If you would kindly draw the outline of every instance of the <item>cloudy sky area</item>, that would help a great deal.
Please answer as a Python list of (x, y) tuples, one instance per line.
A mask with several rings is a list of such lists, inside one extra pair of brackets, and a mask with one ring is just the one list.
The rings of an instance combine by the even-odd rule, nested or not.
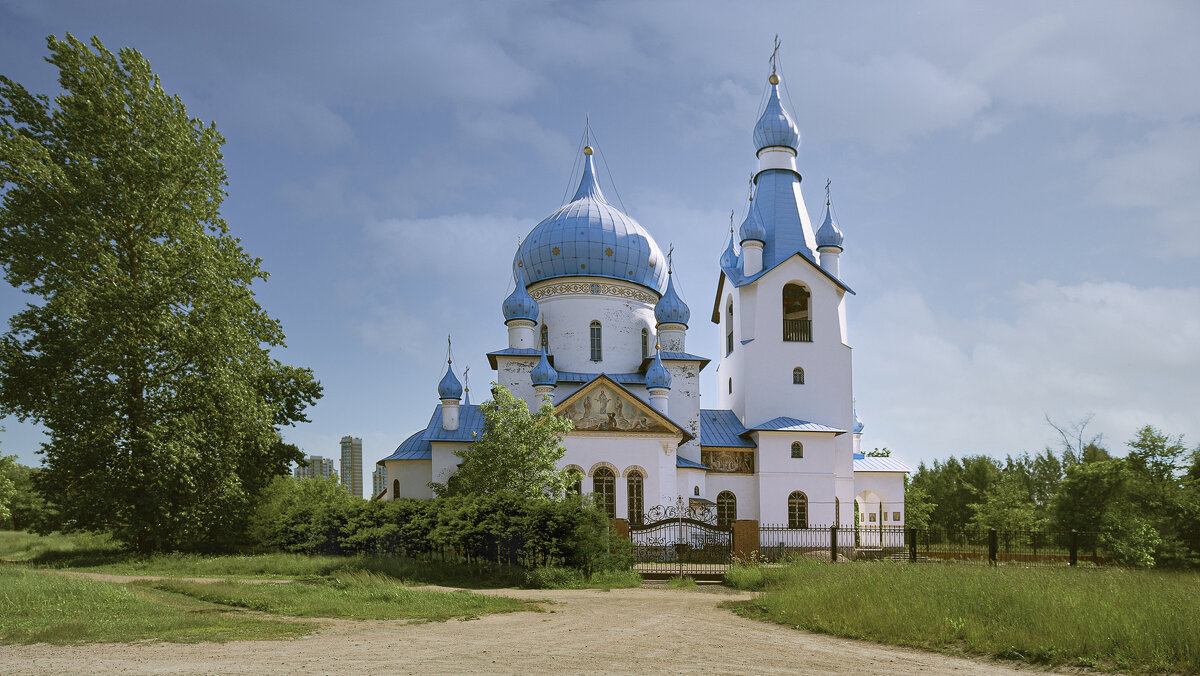
[[(842, 277), (859, 293), (847, 301), (858, 407), (866, 426), (865, 447), (888, 446), (912, 464), (956, 454), (1036, 452), (1056, 440), (1044, 416), (1066, 423), (1094, 414), (1090, 429), (1116, 451), (1145, 423), (1200, 442), (1200, 40), (1200, 6), (1192, 3), (753, 3), (688, 2), (379, 3), (338, 10), (309, 3), (0, 2), (0, 72), (38, 92), (54, 92), (56, 73), (43, 60), (45, 35), (99, 36), (108, 47), (135, 46), (195, 116), (215, 122), (223, 134), (230, 185), (223, 216), (272, 275), (257, 296), (289, 333), (285, 361), (313, 367), (326, 389), (310, 423), (284, 432), (308, 453), (335, 456), (341, 435), (363, 436), (367, 468), (429, 419), (448, 333), (453, 333), (457, 366), (471, 366), (471, 383), (481, 395), (492, 376), (483, 353), (507, 345), (499, 305), (512, 285), (509, 265), (518, 238), (561, 204), (572, 184), (586, 114), (603, 158), (604, 189), (675, 255), (676, 279), (693, 311), (689, 350), (716, 358), (720, 336), (708, 320), (732, 208), (741, 215), (755, 158), (750, 135), (764, 94), (772, 37), (778, 32), (789, 106), (804, 135), (798, 161), (810, 207), (817, 211), (827, 176), (846, 241)], [(38, 431), (9, 419), (0, 450), (37, 463)], [(0, 291), (0, 313), (11, 314), (25, 301), (8, 287)], [(705, 406), (716, 405), (715, 363), (704, 372)]]

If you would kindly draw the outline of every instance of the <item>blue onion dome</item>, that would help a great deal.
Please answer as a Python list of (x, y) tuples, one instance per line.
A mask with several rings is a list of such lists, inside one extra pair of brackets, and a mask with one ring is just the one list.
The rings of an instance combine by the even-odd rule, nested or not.
[(670, 389), (671, 383), (671, 376), (661, 361), (660, 355), (656, 352), (654, 359), (646, 371), (646, 385), (648, 389)]
[(779, 95), (778, 77), (772, 74), (772, 80), (770, 94), (764, 111), (757, 123), (753, 134), (756, 150), (760, 150), (773, 146), (784, 146), (797, 151), (800, 145), (800, 133), (798, 128), (782, 105)]
[(744, 243), (751, 240), (765, 243), (766, 239), (766, 230), (758, 214), (755, 205), (751, 201), (746, 218), (739, 229), (740, 241)]
[(733, 234), (731, 233), (728, 244), (720, 259), (720, 264), (723, 269), (732, 270), (739, 268), (739, 258), (734, 249), (734, 245)]
[(439, 399), (460, 399), (463, 393), (463, 389), (461, 384), (455, 375), (449, 361), (446, 373), (439, 383), (438, 388)]
[(853, 425), (853, 434), (861, 434), (865, 426), (858, 416), (856, 408), (853, 413), (854, 420)]
[(842, 248), (843, 238), (843, 234), (833, 218), (830, 205), (827, 201), (824, 220), (816, 234), (816, 243), (818, 248), (827, 247), (833, 247)]
[(669, 271), (667, 290), (655, 306), (654, 314), (658, 324), (672, 323), (681, 324), (686, 327), (690, 318), (690, 309), (679, 297), (674, 288), (673, 276)]
[(539, 308), (538, 304), (527, 291), (523, 275), (522, 267), (518, 265), (516, 276), (516, 288), (505, 300), (501, 306), (506, 323), (513, 320), (522, 320), (536, 321), (539, 313)]
[(661, 295), (667, 284), (667, 267), (665, 257), (656, 242), (641, 225), (605, 200), (597, 181), (591, 146), (584, 148), (585, 158), (583, 175), (577, 191), (570, 201), (532, 229), (519, 248), (513, 265), (523, 267), (525, 280), (529, 284), (548, 279), (581, 276), (604, 277), (637, 283)]
[(558, 377), (556, 370), (550, 364), (544, 350), (538, 363), (533, 369), (531, 373), (531, 380), (534, 386), (543, 385), (556, 385)]

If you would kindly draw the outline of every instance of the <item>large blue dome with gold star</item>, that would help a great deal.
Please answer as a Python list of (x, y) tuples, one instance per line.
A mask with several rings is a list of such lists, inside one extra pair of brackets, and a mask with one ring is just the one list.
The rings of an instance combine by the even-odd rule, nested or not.
[(535, 226), (520, 246), (514, 261), (514, 276), (519, 265), (526, 285), (543, 280), (564, 277), (604, 277), (636, 283), (662, 294), (667, 286), (667, 267), (665, 258), (658, 245), (640, 224), (606, 201), (597, 182), (591, 148), (586, 147), (583, 175), (578, 190), (569, 202)]

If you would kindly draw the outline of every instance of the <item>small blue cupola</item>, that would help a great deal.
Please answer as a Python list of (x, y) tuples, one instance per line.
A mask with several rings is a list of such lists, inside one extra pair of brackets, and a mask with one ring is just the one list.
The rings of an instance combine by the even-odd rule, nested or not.
[(833, 217), (830, 203), (827, 199), (824, 221), (816, 233), (816, 243), (818, 248), (835, 247), (840, 250), (842, 247), (844, 236)]
[(506, 323), (516, 320), (524, 320), (536, 322), (539, 314), (539, 308), (538, 304), (527, 291), (524, 281), (523, 267), (519, 262), (516, 268), (516, 289), (503, 301), (502, 310)]
[(654, 359), (646, 370), (646, 387), (651, 390), (658, 389), (670, 389), (671, 385), (671, 375), (666, 369), (661, 360), (659, 352), (656, 350)]
[(538, 363), (532, 370), (530, 375), (533, 386), (556, 386), (558, 377), (556, 370), (551, 366), (544, 349)]
[(734, 248), (734, 236), (731, 230), (731, 232), (727, 247), (720, 257), (720, 264), (723, 269), (728, 270), (735, 270), (739, 268), (739, 258)]
[(667, 288), (665, 293), (656, 304), (654, 312), (657, 324), (680, 324), (686, 327), (690, 318), (690, 309), (679, 297), (674, 287), (673, 280), (673, 273), (669, 270)]
[(450, 360), (448, 360), (447, 371), (439, 383), (438, 388), (439, 399), (447, 399), (460, 400), (463, 392), (462, 385), (455, 375)]
[(853, 434), (861, 434), (865, 426), (858, 416), (856, 409), (853, 412)]
[(766, 230), (758, 213), (753, 202), (751, 202), (746, 218), (739, 228), (740, 241), (744, 246), (747, 241), (755, 241), (765, 243), (767, 235)]
[(787, 147), (797, 152), (801, 141), (799, 129), (782, 105), (779, 94), (779, 79), (777, 75), (771, 74), (770, 94), (765, 109), (754, 129), (753, 136), (757, 152), (769, 147)]

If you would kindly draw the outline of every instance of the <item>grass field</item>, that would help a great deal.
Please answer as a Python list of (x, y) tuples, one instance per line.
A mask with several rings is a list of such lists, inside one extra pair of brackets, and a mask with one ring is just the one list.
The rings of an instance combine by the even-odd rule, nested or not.
[(47, 643), (60, 644), (149, 640), (177, 642), (284, 639), (311, 633), (319, 627), (316, 623), (287, 621), (224, 612), (221, 606), (157, 590), (66, 577), (22, 569), (15, 565), (0, 565), (0, 643)]
[(475, 617), (486, 614), (526, 610), (541, 611), (537, 605), (510, 598), (480, 595), (464, 591), (443, 591), (417, 590), (400, 585), (392, 578), (369, 572), (341, 574), (326, 580), (299, 582), (283, 585), (231, 581), (201, 583), (177, 580), (134, 583), (155, 589), (225, 606), (238, 607), (274, 614), (302, 617), (343, 618), (366, 620), (408, 619), (430, 621), (443, 621), (457, 617)]
[(737, 613), (806, 630), (954, 653), (981, 654), (1045, 664), (1116, 668), (1126, 671), (1200, 673), (1200, 574), (1192, 572), (1154, 571), (1113, 568), (1069, 569), (906, 564), (902, 563), (840, 564), (803, 561), (781, 568), (734, 567), (725, 580), (733, 587), (764, 590), (761, 597), (730, 605)]
[(0, 559), (18, 561), (30, 566), (125, 575), (145, 575), (175, 577), (213, 577), (313, 579), (358, 572), (378, 573), (412, 584), (430, 584), (471, 588), (529, 587), (536, 588), (624, 588), (641, 586), (641, 576), (631, 571), (600, 571), (588, 579), (578, 569), (546, 568), (529, 571), (520, 568), (490, 565), (469, 565), (446, 562), (429, 562), (381, 556), (328, 556), (282, 553), (232, 555), (162, 554), (143, 556), (125, 551), (105, 536), (56, 534), (41, 536), (20, 532), (0, 531)]

